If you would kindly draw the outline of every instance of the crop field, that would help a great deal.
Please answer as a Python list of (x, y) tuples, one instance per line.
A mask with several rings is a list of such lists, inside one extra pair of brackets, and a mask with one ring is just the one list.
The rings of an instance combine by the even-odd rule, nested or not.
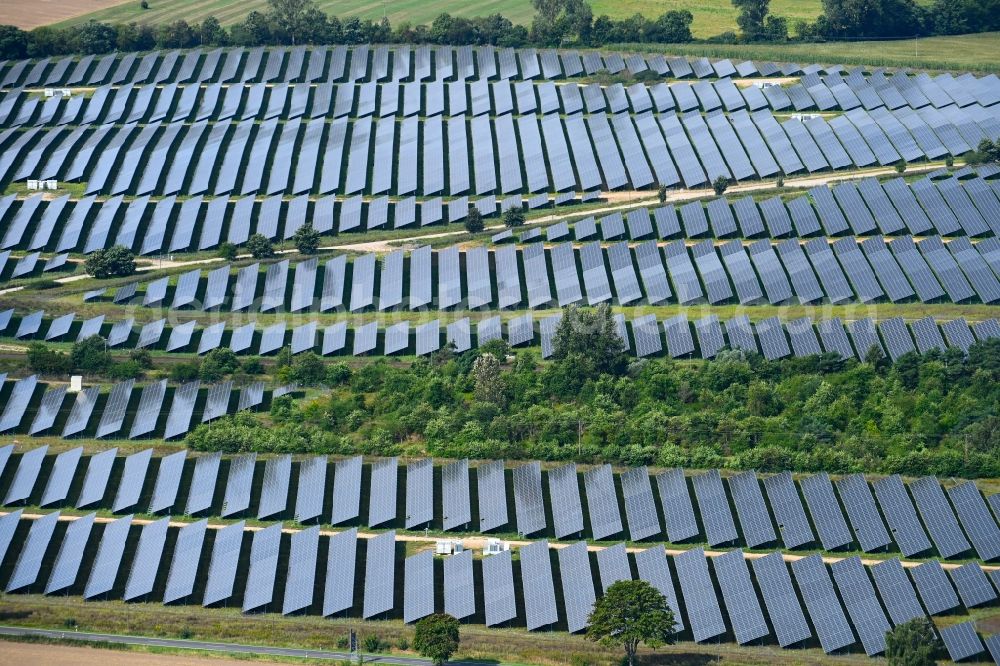
[[(472, 3), (453, 0), (432, 0), (425, 2), (414, 0), (395, 0), (384, 2), (376, 0), (318, 0), (317, 5), (332, 16), (379, 19), (385, 14), (395, 26), (403, 22), (430, 24), (441, 12), (456, 16), (482, 16), (499, 13), (517, 23), (530, 25), (534, 11), (530, 0), (488, 0)], [(183, 19), (193, 23), (212, 15), (225, 24), (239, 22), (250, 11), (266, 8), (266, 0), (152, 0), (148, 10), (141, 9), (138, 3), (129, 1), (75, 16), (64, 20), (62, 16), (49, 22), (68, 24), (91, 19), (118, 22), (138, 21), (153, 24)], [(591, 3), (595, 18), (603, 14), (619, 19), (639, 13), (652, 18), (673, 9), (686, 9), (694, 15), (692, 31), (696, 37), (707, 37), (736, 29), (736, 10), (728, 0), (710, 0), (695, 4), (674, 0), (627, 0), (623, 2), (596, 0)], [(771, 13), (789, 18), (790, 24), (799, 19), (812, 20), (820, 13), (820, 0), (775, 0), (771, 5)], [(15, 7), (23, 3), (26, 7), (30, 5), (26, 0), (12, 0)]]

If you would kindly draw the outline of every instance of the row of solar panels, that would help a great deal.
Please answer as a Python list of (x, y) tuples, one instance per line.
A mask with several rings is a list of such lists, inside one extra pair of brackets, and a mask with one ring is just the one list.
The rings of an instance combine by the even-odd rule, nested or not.
[[(339, 199), (331, 195), (312, 201), (305, 194), (286, 201), (278, 194), (257, 202), (254, 196), (232, 199), (227, 196), (205, 200), (200, 196), (179, 201), (173, 196), (154, 201), (146, 195), (127, 202), (121, 195), (100, 202), (93, 196), (73, 201), (68, 194), (48, 201), (41, 193), (21, 200), (14, 193), (0, 200), (0, 276), (13, 248), (30, 251), (12, 270), (9, 279), (33, 273), (45, 248), (61, 253), (45, 263), (45, 271), (65, 265), (65, 251), (92, 251), (111, 244), (126, 246), (141, 255), (212, 249), (222, 242), (243, 244), (255, 232), (274, 240), (288, 240), (308, 219), (320, 234), (421, 226), (464, 220), (471, 207), (467, 196), (444, 202), (440, 197), (419, 202), (413, 197), (392, 201), (386, 196), (366, 200), (360, 195)], [(579, 220), (571, 226), (574, 240), (670, 238), (744, 238), (857, 234), (967, 235), (973, 237), (1000, 233), (1000, 181), (986, 182), (998, 174), (995, 168), (983, 167), (978, 170), (923, 178), (909, 183), (900, 178), (881, 182), (870, 178), (811, 188), (807, 194), (786, 200), (778, 196), (758, 202), (751, 196), (667, 206), (650, 211), (645, 208)], [(550, 199), (546, 193), (524, 199), (519, 193), (500, 200), (490, 195), (470, 203), (485, 217), (513, 208), (535, 209), (579, 201), (572, 192)], [(561, 222), (544, 229), (545, 240), (554, 241), (570, 238), (570, 223)], [(530, 229), (521, 235), (522, 242), (542, 239), (542, 229)], [(592, 191), (579, 200), (585, 201), (597, 194)]]
[[(745, 61), (735, 65), (729, 60), (710, 61), (706, 58), (669, 57), (653, 55), (544, 50), (462, 46), (376, 46), (360, 45), (352, 47), (243, 48), (139, 53), (129, 53), (0, 62), (0, 87), (88, 86), (157, 83), (319, 82), (404, 81), (491, 79), (552, 79), (591, 76), (600, 72), (637, 74), (650, 71), (664, 77), (699, 78), (757, 77), (838, 74), (846, 71), (842, 66), (800, 65)], [(979, 78), (967, 73), (957, 77), (937, 78), (938, 85), (948, 90), (961, 87), (988, 100), (997, 95), (1000, 85), (995, 76)]]
[(739, 181), (788, 174), (878, 166), (964, 154), (984, 140), (1000, 136), (1000, 106), (951, 106), (945, 108), (853, 110), (828, 120), (822, 116), (778, 122), (771, 110), (674, 114), (595, 114), (455, 117), (348, 119), (239, 120), (88, 126), (69, 128), (36, 127), (0, 132), (0, 182), (6, 183), (34, 178), (86, 183), (85, 194), (358, 194), (486, 194), (672, 186), (698, 187), (722, 177)]
[[(906, 182), (901, 177), (883, 181), (867, 178), (814, 187), (804, 195), (788, 198), (778, 196), (757, 201), (751, 196), (692, 202), (653, 211), (655, 228), (646, 222), (648, 211), (642, 207), (626, 213), (624, 225), (621, 213), (613, 213), (598, 219), (591, 217), (573, 223), (561, 222), (544, 229), (545, 240), (552, 241), (568, 239), (585, 240), (599, 236), (604, 240), (614, 240), (626, 236), (632, 240), (642, 240), (652, 236), (661, 238), (734, 238), (836, 236), (854, 234), (859, 236), (911, 234), (918, 237), (929, 234), (979, 236), (996, 234), (1000, 227), (1000, 182), (988, 183), (981, 175), (996, 176), (994, 168), (983, 168), (977, 178), (971, 171), (963, 180), (948, 173)], [(532, 229), (521, 240), (541, 240), (543, 231)]]
[[(48, 457), (46, 445), (22, 454), (15, 470), (3, 471), (14, 445), (0, 449), (0, 475), (7, 479), (4, 505), (35, 504), (48, 507), (106, 508), (118, 513), (137, 511), (233, 516), (254, 515), (259, 519), (293, 518), (300, 523), (316, 522), (416, 529), (433, 526), (445, 530), (511, 531), (514, 527), (519, 534), (606, 540), (627, 535), (632, 542), (664, 536), (671, 542), (702, 541), (714, 547), (725, 546), (843, 549), (856, 546), (867, 553), (895, 549), (905, 556), (977, 557), (985, 561), (1000, 559), (1000, 528), (975, 483), (964, 482), (945, 491), (935, 477), (925, 477), (905, 485), (898, 475), (869, 482), (859, 473), (833, 481), (824, 473), (797, 481), (787, 472), (760, 479), (752, 470), (723, 479), (718, 470), (686, 477), (681, 469), (668, 470), (651, 478), (645, 466), (615, 474), (609, 464), (579, 472), (574, 462), (544, 472), (537, 461), (505, 470), (503, 461), (492, 461), (471, 469), (467, 459), (447, 463), (436, 472), (431, 458), (409, 462), (400, 483), (397, 458), (379, 460), (365, 466), (360, 456), (330, 463), (325, 455), (294, 462), (289, 454), (258, 463), (252, 452), (222, 462), (218, 453), (186, 460), (186, 450), (153, 460), (150, 449), (116, 459), (117, 448), (91, 456), (84, 471), (81, 447)], [(178, 497), (183, 478), (189, 479), (188, 498)], [(994, 512), (1000, 511), (1000, 494), (989, 497)], [(476, 483), (477, 510), (473, 510), (471, 486)], [(117, 491), (108, 485), (111, 478), (119, 479)]]
[(0, 92), (0, 127), (55, 125), (170, 122), (230, 119), (248, 119), (389, 116), (478, 115), (626, 112), (639, 113), (654, 109), (658, 112), (762, 110), (769, 108), (775, 111), (848, 111), (862, 106), (865, 110), (910, 108), (983, 107), (996, 103), (990, 98), (978, 98), (949, 78), (954, 87), (949, 94), (925, 74), (916, 77), (875, 75), (868, 79), (858, 72), (847, 77), (810, 75), (788, 88), (777, 85), (737, 87), (731, 80), (647, 84), (640, 81), (626, 88), (621, 82), (610, 85), (521, 81), (475, 79), (470, 82), (327, 84), (211, 84), (202, 89), (199, 85), (155, 84), (122, 87), (100, 86), (89, 96), (41, 98), (24, 90)]
[[(232, 381), (202, 388), (198, 380), (171, 387), (164, 380), (137, 387), (133, 378), (116, 384), (106, 393), (102, 393), (99, 386), (91, 386), (75, 394), (69, 394), (65, 385), (47, 385), (39, 383), (37, 374), (12, 382), (9, 392), (0, 384), (5, 395), (0, 421), (0, 432), (24, 432), (34, 435), (51, 435), (57, 433), (62, 437), (84, 436), (100, 438), (149, 438), (154, 436), (169, 439), (184, 436), (195, 426), (238, 411), (261, 408), (269, 399), (290, 391), (289, 387), (266, 391), (263, 382), (255, 382), (235, 391)], [(21, 483), (28, 483), (26, 492), (30, 494), (38, 472), (36, 467), (34, 476), (22, 478), (20, 468), (14, 486), (21, 489)], [(33, 459), (40, 465), (45, 450), (35, 450)], [(9, 450), (0, 455), (0, 473), (9, 454)], [(66, 471), (72, 477), (76, 464), (75, 460)], [(74, 454), (79, 460), (80, 449)], [(7, 377), (3, 372), (0, 382)]]
[[(675, 615), (675, 633), (698, 642), (730, 638), (741, 644), (775, 643), (786, 648), (817, 644), (828, 654), (859, 645), (871, 657), (885, 652), (885, 635), (892, 627), (915, 618), (978, 607), (995, 602), (1000, 581), (997, 570), (987, 574), (973, 562), (947, 571), (935, 560), (910, 568), (893, 559), (867, 568), (857, 556), (826, 565), (818, 554), (786, 564), (779, 552), (748, 559), (738, 550), (709, 558), (698, 548), (668, 558), (659, 546), (630, 554), (623, 544), (589, 553), (585, 541), (553, 551), (545, 540), (521, 547), (516, 563), (509, 551), (476, 561), (471, 550), (438, 561), (430, 550), (402, 559), (402, 595), (395, 587), (401, 552), (393, 531), (360, 542), (354, 529), (327, 536), (316, 527), (283, 534), (281, 524), (250, 532), (242, 522), (218, 529), (207, 546), (207, 521), (172, 528), (166, 519), (134, 525), (130, 515), (110, 523), (96, 523), (94, 513), (72, 521), (57, 538), (58, 511), (36, 520), (20, 520), (19, 512), (0, 517), (0, 562), (14, 562), (5, 590), (81, 594), (87, 599), (160, 600), (164, 603), (199, 603), (208, 606), (239, 604), (244, 612), (274, 611), (370, 618), (401, 617), (407, 624), (441, 610), (457, 618), (493, 626), (523, 626), (530, 630), (557, 628), (575, 632), (585, 630), (593, 604), (614, 582), (639, 578), (662, 591)], [(971, 621), (941, 629), (941, 636), (953, 662), (982, 655), (986, 650)], [(58, 553), (47, 579), (41, 574), (47, 552)], [(994, 656), (1000, 656), (999, 634), (986, 640)], [(24, 546), (10, 548), (16, 532), (24, 537)], [(355, 586), (363, 579), (363, 599), (355, 599)], [(84, 553), (96, 553), (91, 565), (83, 568)], [(177, 535), (169, 547), (168, 532)], [(278, 566), (284, 553), (288, 566)]]
[[(569, 241), (546, 248), (541, 243), (433, 250), (426, 245), (409, 252), (394, 250), (381, 258), (369, 253), (350, 260), (342, 254), (322, 262), (315, 258), (293, 264), (288, 260), (243, 266), (233, 276), (230, 264), (204, 272), (195, 268), (172, 279), (169, 275), (145, 284), (140, 303), (148, 307), (271, 312), (349, 312), (469, 308), (543, 308), (575, 304), (722, 304), (726, 303), (757, 304), (935, 301), (995, 303), (1000, 299), (1000, 238), (985, 239), (974, 244), (964, 237), (943, 241), (935, 235), (915, 242), (909, 236), (887, 239), (877, 235), (864, 240), (815, 238), (801, 245), (796, 238), (773, 244), (766, 238), (745, 245), (737, 238), (717, 245), (708, 239), (688, 246), (682, 239), (660, 246), (648, 240), (631, 247), (625, 240), (605, 246), (594, 240), (576, 247)], [(119, 287), (112, 299), (117, 305), (140, 301), (138, 282)], [(20, 333), (38, 333), (38, 327)]]

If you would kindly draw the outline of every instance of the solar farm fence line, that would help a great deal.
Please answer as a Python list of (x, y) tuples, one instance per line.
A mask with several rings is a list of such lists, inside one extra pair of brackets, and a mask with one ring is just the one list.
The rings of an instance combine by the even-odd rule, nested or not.
[[(327, 456), (293, 457), (287, 454), (259, 461), (254, 453), (232, 457), (211, 453), (189, 456), (186, 449), (154, 460), (150, 449), (119, 457), (116, 450), (85, 456), (81, 447), (48, 456), (46, 446), (12, 454), (13, 444), (0, 449), (0, 478), (8, 479), (3, 504), (9, 507), (43, 505), (51, 508), (110, 509), (115, 513), (187, 513), (347, 526), (508, 534), (516, 531), (521, 537), (584, 538), (600, 541), (628, 538), (632, 541), (661, 540), (721, 547), (774, 548), (899, 554), (904, 557), (978, 558), (986, 562), (1000, 559), (1000, 528), (993, 514), (1000, 496), (985, 498), (973, 481), (949, 483), (947, 489), (933, 475), (906, 483), (897, 475), (870, 481), (859, 474), (832, 481), (825, 473), (795, 478), (788, 472), (760, 477), (752, 470), (724, 477), (719, 471), (650, 470), (644, 466), (616, 472), (608, 464), (579, 471), (573, 463), (543, 470), (540, 462), (513, 463), (505, 469), (503, 461), (486, 461), (470, 466), (468, 459), (437, 467), (430, 457), (401, 464), (396, 457), (365, 462), (361, 456), (331, 461)], [(470, 498), (473, 483), (479, 490), (476, 504)], [(493, 519), (500, 505), (507, 513)]]
[[(464, 622), (502, 627), (577, 632), (584, 630), (590, 609), (612, 581), (633, 578), (632, 570), (662, 592), (674, 613), (677, 640), (724, 641), (787, 648), (818, 647), (829, 653), (862, 651), (873, 657), (885, 651), (885, 631), (911, 618), (941, 614), (941, 598), (955, 598), (950, 608), (968, 609), (955, 595), (973, 591), (954, 568), (945, 572), (935, 560), (916, 567), (901, 567), (898, 558), (872, 565), (855, 556), (826, 563), (818, 554), (787, 563), (780, 552), (746, 555), (739, 550), (708, 554), (700, 548), (669, 555), (659, 546), (627, 552), (623, 544), (590, 552), (584, 542), (552, 548), (545, 540), (520, 546), (519, 560), (512, 562), (508, 552), (476, 559), (470, 551), (441, 558), (428, 551), (408, 558), (393, 531), (361, 540), (353, 529), (329, 537), (314, 528), (283, 533), (280, 522), (268, 528), (248, 529), (240, 522), (219, 530), (211, 546), (206, 543), (204, 522), (177, 527), (162, 521), (131, 523), (131, 517), (95, 524), (93, 514), (72, 522), (63, 535), (53, 536), (58, 512), (39, 519), (22, 518), (18, 512), (0, 517), (1, 557), (15, 564), (3, 582), (8, 593), (84, 594), (88, 600), (122, 599), (137, 602), (243, 608), (245, 613), (273, 613), (414, 621), (445, 608), (457, 609)], [(983, 654), (986, 649), (972, 621), (942, 631), (948, 652), (955, 660)], [(977, 564), (961, 567), (982, 583), (990, 601), (998, 596)], [(58, 552), (53, 568), (44, 567), (45, 551)], [(74, 552), (99, 552), (98, 559), (73, 557)], [(216, 563), (231, 562), (232, 569), (216, 567)], [(124, 547), (137, 539), (137, 551)], [(156, 573), (167, 569), (167, 581)], [(398, 576), (400, 595), (393, 591)], [(557, 559), (560, 576), (552, 572)]]

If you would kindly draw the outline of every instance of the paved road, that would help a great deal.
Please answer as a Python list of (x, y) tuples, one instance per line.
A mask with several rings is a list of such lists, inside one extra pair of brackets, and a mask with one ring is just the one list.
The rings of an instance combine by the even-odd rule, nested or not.
[[(0, 635), (13, 636), (29, 636), (92, 642), (100, 642), (207, 651), (247, 654), (330, 660), (354, 660), (357, 656), (346, 652), (301, 649), (208, 642), (188, 640), (146, 637), (73, 631), (66, 631), (0, 626)], [(365, 663), (397, 664), (404, 666), (426, 666), (433, 664), (431, 660), (413, 657), (393, 656), (367, 656), (363, 659)], [(473, 662), (448, 662), (457, 666), (472, 666)]]

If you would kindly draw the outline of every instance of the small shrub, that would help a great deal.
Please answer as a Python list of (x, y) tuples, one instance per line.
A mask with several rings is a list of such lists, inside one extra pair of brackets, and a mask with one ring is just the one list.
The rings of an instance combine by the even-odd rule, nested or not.
[(712, 186), (713, 190), (715, 194), (720, 196), (727, 190), (729, 183), (728, 179), (723, 176), (719, 176), (713, 181)]
[(504, 212), (503, 219), (504, 224), (509, 228), (514, 228), (523, 225), (525, 221), (525, 216), (523, 211), (521, 208), (513, 207)]
[(396, 646), (400, 651), (405, 651), (409, 649), (409, 642), (404, 636), (397, 640)]
[(274, 256), (274, 249), (270, 240), (262, 234), (256, 233), (247, 239), (246, 247), (252, 256), (257, 259), (270, 257)]
[(179, 633), (180, 638), (186, 640), (192, 638), (194, 632), (189, 628), (186, 627), (181, 629)]
[(67, 628), (74, 628), (78, 626), (78, 623), (76, 619), (72, 617), (68, 617), (63, 620), (63, 626)]
[(362, 639), (361, 644), (365, 652), (372, 653), (378, 653), (383, 651), (384, 645), (381, 639), (377, 635), (369, 634)]
[(349, 648), (350, 644), (349, 636), (343, 635), (338, 637), (336, 641), (336, 647), (339, 649), (344, 650)]
[(470, 233), (478, 233), (483, 231), (485, 227), (482, 215), (477, 208), (471, 207), (465, 221), (465, 229)]
[(293, 235), (291, 240), (300, 253), (309, 255), (314, 254), (318, 251), (320, 240), (320, 233), (315, 230), (311, 222), (308, 222), (297, 229)]
[(225, 242), (219, 245), (217, 253), (219, 257), (229, 261), (234, 260), (237, 256), (237, 247), (233, 243)]
[(907, 162), (901, 158), (895, 165), (895, 170), (901, 174), (905, 172), (907, 168)]
[(140, 4), (140, 8), (143, 10), (148, 10), (150, 6), (148, 0), (141, 0)]
[(132, 275), (135, 271), (134, 253), (123, 246), (117, 245), (111, 248), (98, 250), (88, 256), (85, 263), (85, 269), (88, 274), (98, 279), (105, 279), (115, 277), (122, 277)]
[(196, 380), (199, 376), (199, 364), (195, 361), (189, 362), (179, 363), (171, 367), (169, 378), (173, 381), (176, 382), (186, 382)]

